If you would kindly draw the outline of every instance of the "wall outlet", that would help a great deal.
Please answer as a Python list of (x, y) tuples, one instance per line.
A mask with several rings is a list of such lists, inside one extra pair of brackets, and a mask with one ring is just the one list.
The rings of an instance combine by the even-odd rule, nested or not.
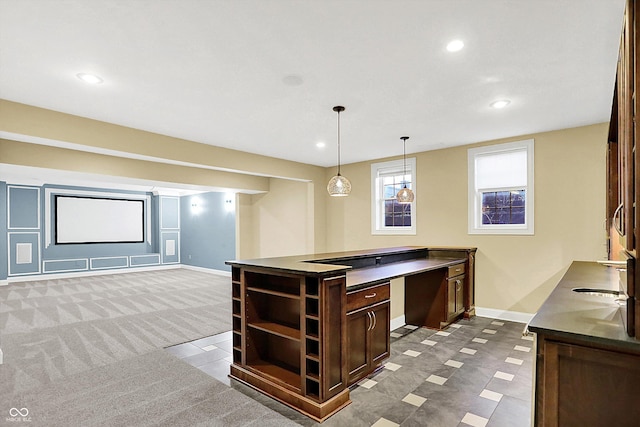
[(189, 260), (191, 260), (191, 254), (189, 254), (188, 257)]

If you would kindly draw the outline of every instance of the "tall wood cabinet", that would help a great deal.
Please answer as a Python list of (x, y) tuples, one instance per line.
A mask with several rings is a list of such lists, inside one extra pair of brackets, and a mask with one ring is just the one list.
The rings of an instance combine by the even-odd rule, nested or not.
[(638, 215), (637, 203), (640, 199), (640, 172), (637, 174), (637, 166), (640, 162), (640, 150), (636, 149), (638, 136), (638, 124), (635, 119), (639, 101), (636, 96), (636, 88), (640, 85), (637, 54), (638, 36), (636, 25), (637, 17), (637, 1), (627, 0), (621, 36), (609, 134), (609, 146), (607, 152), (607, 217), (609, 240), (608, 250), (610, 259), (621, 262), (621, 290), (628, 296), (624, 319), (627, 331), (630, 336), (640, 336), (640, 298), (636, 298), (636, 283), (640, 283), (635, 263), (638, 255), (637, 248), (640, 237), (640, 215)]

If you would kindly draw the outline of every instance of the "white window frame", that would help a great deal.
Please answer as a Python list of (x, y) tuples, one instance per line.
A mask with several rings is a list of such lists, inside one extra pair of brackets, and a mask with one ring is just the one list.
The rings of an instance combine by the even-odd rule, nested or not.
[[(468, 234), (495, 234), (528, 235), (534, 235), (534, 139), (525, 140), (468, 149)], [(504, 153), (511, 151), (526, 151), (527, 157), (527, 185), (518, 187), (526, 190), (525, 211), (525, 224), (482, 224), (482, 192), (495, 191), (515, 190), (517, 187), (483, 188), (476, 188), (476, 158), (483, 155)]]
[(417, 205), (416, 162), (416, 157), (406, 159), (406, 175), (410, 176), (411, 188), (416, 196), (415, 200), (411, 204), (411, 226), (385, 226), (383, 195), (379, 177), (380, 174), (396, 168), (401, 176), (404, 171), (404, 164), (403, 160), (398, 160), (376, 163), (371, 164), (371, 235), (416, 235), (416, 217)]

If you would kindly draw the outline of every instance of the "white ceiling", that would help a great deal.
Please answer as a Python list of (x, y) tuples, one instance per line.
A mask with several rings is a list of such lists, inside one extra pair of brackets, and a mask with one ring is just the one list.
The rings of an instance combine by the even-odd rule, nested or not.
[[(499, 138), (609, 121), (624, 0), (165, 0), (0, 0), (0, 98), (199, 142), (322, 166), (336, 165), (336, 105), (345, 105), (346, 111), (341, 114), (343, 164), (403, 154), (400, 136), (408, 135), (407, 153), (411, 153)], [(91, 87), (75, 77), (81, 72), (98, 74), (105, 82)], [(445, 44), (455, 38), (465, 41), (465, 49), (456, 53), (446, 52)], [(512, 103), (502, 111), (490, 108), (488, 104), (505, 97)], [(290, 85), (291, 76), (299, 77), (301, 85)], [(318, 141), (327, 142), (323, 151), (315, 148)]]

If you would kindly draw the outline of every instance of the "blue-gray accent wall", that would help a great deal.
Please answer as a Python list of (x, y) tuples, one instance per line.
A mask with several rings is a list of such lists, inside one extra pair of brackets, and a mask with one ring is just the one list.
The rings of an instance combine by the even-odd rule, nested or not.
[(7, 187), (6, 182), (0, 180), (0, 280), (6, 280), (8, 273), (8, 260), (7, 221), (8, 223), (7, 214)]
[[(206, 193), (196, 196), (163, 196), (145, 192), (49, 184), (38, 186), (13, 184), (0, 181), (0, 281), (13, 277), (57, 273), (97, 271), (180, 263), (204, 268), (231, 271), (223, 262), (235, 258), (235, 196), (228, 197), (223, 193)], [(67, 244), (59, 245), (55, 243), (55, 195), (136, 199), (144, 201), (144, 243), (111, 243)], [(200, 200), (199, 206), (193, 206), (196, 200)]]
[(224, 261), (235, 259), (235, 198), (224, 193), (212, 192), (191, 196), (182, 196), (180, 202), (181, 219), (180, 223), (182, 264), (225, 271), (230, 271), (230, 267), (224, 264)]

